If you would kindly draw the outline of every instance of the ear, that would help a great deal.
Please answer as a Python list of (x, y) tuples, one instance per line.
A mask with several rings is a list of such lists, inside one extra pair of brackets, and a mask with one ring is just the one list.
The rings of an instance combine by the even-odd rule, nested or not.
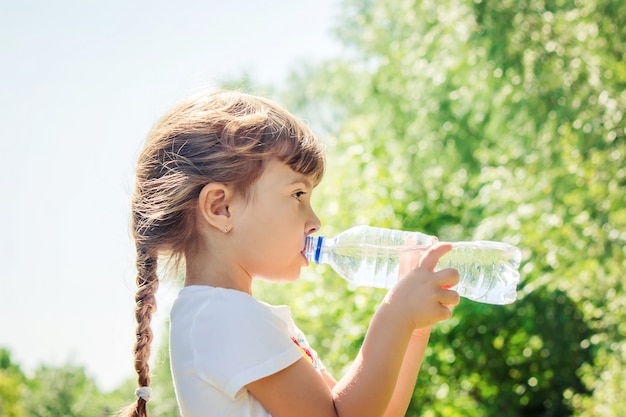
[(229, 206), (233, 197), (233, 193), (229, 187), (221, 183), (209, 183), (202, 188), (198, 200), (198, 209), (204, 220), (210, 225), (221, 231), (230, 224), (230, 220), (231, 214)]

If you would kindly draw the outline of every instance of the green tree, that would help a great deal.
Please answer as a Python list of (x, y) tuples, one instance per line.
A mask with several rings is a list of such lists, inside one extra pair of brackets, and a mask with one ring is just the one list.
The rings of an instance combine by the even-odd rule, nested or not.
[[(5, 417), (76, 416), (87, 417), (110, 416), (124, 405), (125, 398), (116, 391), (109, 393), (102, 393), (98, 388), (94, 380), (88, 376), (83, 367), (72, 365), (54, 367), (43, 365), (38, 368), (32, 377), (27, 377), (21, 370), (18, 364), (12, 362), (8, 350), (0, 348), (0, 416)], [(128, 388), (123, 394), (132, 393), (132, 389)]]
[[(626, 268), (626, 162), (624, 111), (626, 107), (626, 4), (622, 1), (414, 1), (392, 2), (372, 1), (345, 1), (338, 33), (346, 46), (346, 57), (295, 72), (286, 96), (292, 106), (327, 138), (330, 170), (316, 197), (327, 235), (357, 223), (426, 231), (447, 240), (494, 239), (519, 245), (524, 253), (520, 299), (513, 306), (490, 308), (463, 301), (451, 322), (437, 326), (409, 415), (477, 416), (506, 415), (514, 416), (619, 415), (626, 407), (620, 386), (625, 379), (626, 300), (621, 272)], [(306, 278), (290, 290), (290, 297), (268, 293), (269, 298), (292, 300), (303, 326), (312, 333), (330, 368), (340, 372), (354, 356), (380, 291), (348, 288), (329, 272), (321, 285)]]
[(10, 352), (6, 349), (2, 348), (0, 351), (0, 416), (7, 417), (22, 417), (24, 414), (21, 389), (25, 380), (25, 377), (19, 366), (11, 361)]
[(103, 406), (100, 400), (100, 393), (93, 379), (87, 376), (83, 368), (75, 365), (67, 365), (58, 367), (41, 366), (35, 373), (33, 378), (27, 381), (24, 401), (25, 415), (29, 417), (53, 417), (62, 416), (71, 417), (98, 416), (105, 415)]

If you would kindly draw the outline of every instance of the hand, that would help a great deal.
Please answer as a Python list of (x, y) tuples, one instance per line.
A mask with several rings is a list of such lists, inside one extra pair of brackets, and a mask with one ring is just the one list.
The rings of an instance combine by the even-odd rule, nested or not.
[(395, 305), (407, 320), (412, 329), (418, 329), (431, 326), (440, 321), (451, 317), (452, 312), (450, 307), (457, 305), (460, 300), (458, 292), (448, 289), (457, 284), (459, 279), (458, 271), (454, 269), (446, 269), (435, 272), (435, 268), (440, 258), (453, 248), (451, 243), (439, 243), (429, 248), (422, 256), (414, 257), (401, 263), (401, 269), (406, 268), (406, 262), (415, 263), (416, 260), (418, 265), (402, 278), (398, 283), (387, 295), (385, 302)]

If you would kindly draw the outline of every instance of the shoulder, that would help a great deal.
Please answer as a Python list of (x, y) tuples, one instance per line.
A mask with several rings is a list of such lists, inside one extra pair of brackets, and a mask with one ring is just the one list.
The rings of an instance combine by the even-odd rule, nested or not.
[(182, 289), (174, 303), (172, 310), (172, 316), (191, 314), (195, 316), (216, 313), (235, 318), (248, 315), (252, 313), (264, 316), (273, 314), (274, 307), (261, 302), (257, 300), (249, 294), (239, 291), (223, 288), (204, 286), (190, 286)]
[(183, 288), (173, 306), (171, 313), (171, 324), (173, 328), (185, 328), (199, 335), (218, 332), (239, 333), (245, 333), (248, 337), (261, 336), (269, 332), (292, 333), (292, 322), (289, 310), (286, 306), (273, 306), (260, 302), (249, 294), (234, 290), (204, 286), (191, 286)]

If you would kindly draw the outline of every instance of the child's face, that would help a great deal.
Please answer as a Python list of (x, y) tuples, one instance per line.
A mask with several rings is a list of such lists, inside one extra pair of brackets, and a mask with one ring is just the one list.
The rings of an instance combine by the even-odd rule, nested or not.
[(307, 266), (307, 261), (303, 253), (306, 236), (318, 230), (321, 225), (310, 204), (311, 194), (314, 187), (311, 183), (311, 179), (294, 171), (282, 162), (273, 159), (268, 162), (262, 175), (252, 187), (250, 200), (246, 202), (242, 198), (237, 206), (230, 206), (235, 210), (233, 218), (233, 232), (231, 237), (236, 239), (237, 263), (252, 278), (262, 278), (275, 281), (289, 281), (297, 279), (303, 266)]

